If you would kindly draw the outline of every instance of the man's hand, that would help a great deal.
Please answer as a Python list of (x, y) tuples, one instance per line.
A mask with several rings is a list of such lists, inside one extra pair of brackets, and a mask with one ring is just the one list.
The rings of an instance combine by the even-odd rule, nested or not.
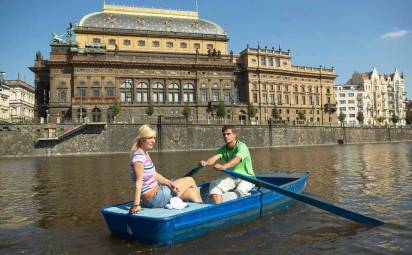
[(202, 160), (202, 161), (199, 162), (199, 166), (206, 167), (208, 166), (208, 163), (207, 162)]
[(217, 170), (222, 170), (226, 168), (222, 165), (223, 164), (218, 163), (214, 165), (214, 168)]

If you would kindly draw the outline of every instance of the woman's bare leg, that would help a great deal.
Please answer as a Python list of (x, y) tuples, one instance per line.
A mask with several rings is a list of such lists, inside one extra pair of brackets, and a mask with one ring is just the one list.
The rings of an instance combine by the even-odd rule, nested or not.
[(184, 177), (176, 180), (174, 180), (174, 183), (177, 187), (179, 191), (177, 195), (184, 200), (187, 200), (195, 202), (202, 202), (202, 200), (199, 189), (198, 188), (195, 181), (192, 177)]

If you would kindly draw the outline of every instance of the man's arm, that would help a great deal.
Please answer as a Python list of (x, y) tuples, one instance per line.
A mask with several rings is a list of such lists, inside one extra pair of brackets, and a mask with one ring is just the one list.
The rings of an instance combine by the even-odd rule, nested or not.
[(240, 163), (242, 159), (241, 158), (240, 156), (235, 156), (233, 159), (226, 163), (222, 164), (218, 163), (214, 165), (214, 168), (218, 170), (221, 170), (235, 167), (236, 165)]
[(211, 166), (212, 165), (221, 158), (221, 155), (220, 154), (216, 154), (214, 155), (205, 161), (200, 161), (199, 165), (203, 167)]

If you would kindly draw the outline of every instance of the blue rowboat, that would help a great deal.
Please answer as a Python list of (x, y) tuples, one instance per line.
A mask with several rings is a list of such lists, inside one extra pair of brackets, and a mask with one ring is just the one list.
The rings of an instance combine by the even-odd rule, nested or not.
[[(144, 208), (137, 214), (127, 214), (133, 202), (109, 206), (102, 208), (101, 211), (113, 236), (139, 241), (143, 243), (159, 245), (179, 242), (191, 239), (211, 231), (258, 219), (264, 215), (289, 207), (293, 203), (293, 199), (270, 190), (257, 187), (252, 190), (250, 195), (245, 196), (227, 201), (230, 197), (225, 194), (223, 203), (217, 205), (209, 203), (200, 204), (196, 203), (189, 203), (189, 206), (181, 210), (177, 210), (160, 208)], [(300, 193), (304, 190), (309, 174), (306, 172), (296, 174), (274, 173), (256, 176), (257, 179), (276, 185), (293, 192)], [(199, 185), (202, 196), (207, 197), (209, 183)]]

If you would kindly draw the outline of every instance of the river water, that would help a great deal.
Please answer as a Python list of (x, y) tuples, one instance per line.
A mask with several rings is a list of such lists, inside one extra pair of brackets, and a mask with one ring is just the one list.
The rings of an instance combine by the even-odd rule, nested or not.
[[(306, 170), (311, 173), (306, 192), (332, 202), (342, 207), (384, 220), (387, 224), (373, 228), (363, 226), (302, 203), (297, 203), (291, 208), (265, 217), (256, 221), (209, 233), (199, 238), (179, 244), (155, 247), (124, 240), (111, 236), (99, 211), (101, 207), (131, 200), (127, 154), (41, 158), (0, 158), (0, 254), (230, 254), (412, 254), (412, 143), (389, 144), (355, 145), (264, 149), (251, 150), (255, 172), (260, 173), (276, 170), (291, 172)], [(210, 155), (211, 151), (199, 152), (157, 153), (151, 154), (160, 172), (171, 179), (182, 176), (200, 160)], [(197, 181), (206, 182), (220, 174), (207, 168), (195, 176)]]

